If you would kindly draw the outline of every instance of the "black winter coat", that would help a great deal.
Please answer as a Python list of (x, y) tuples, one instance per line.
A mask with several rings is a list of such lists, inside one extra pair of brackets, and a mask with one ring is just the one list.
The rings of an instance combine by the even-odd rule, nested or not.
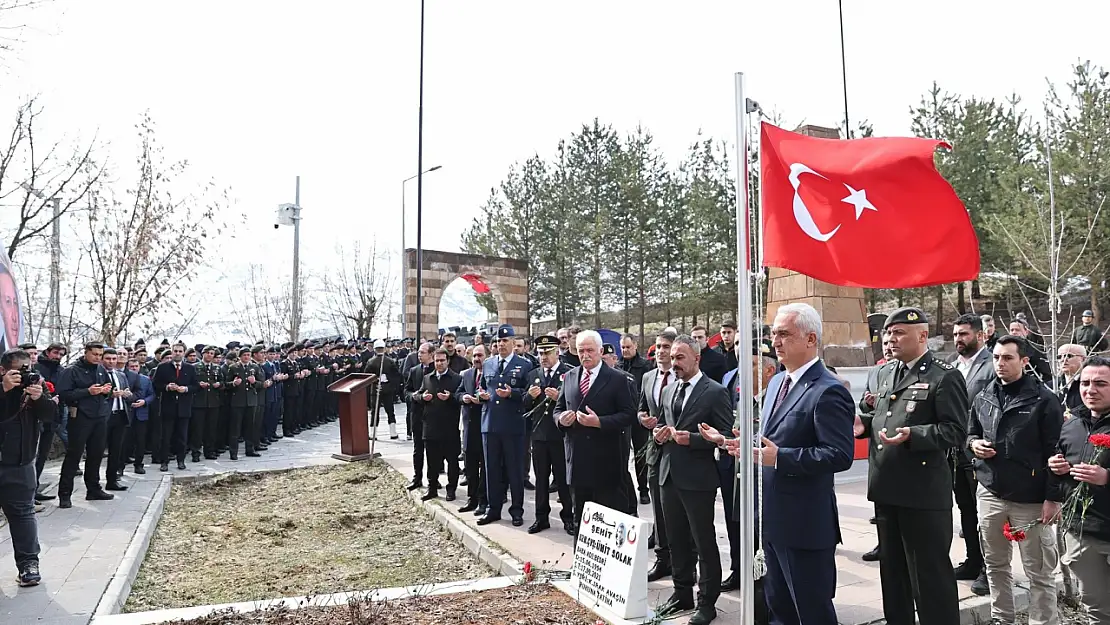
[(36, 455), (40, 424), (48, 424), (54, 421), (56, 414), (56, 407), (45, 390), (39, 400), (23, 403), (24, 392), (17, 388), (0, 396), (0, 462), (2, 466), (24, 466), (34, 462)]
[(978, 483), (999, 498), (1010, 502), (1036, 504), (1048, 500), (1061, 502), (1063, 495), (1056, 480), (1049, 480), (1048, 459), (1056, 453), (1063, 421), (1063, 413), (1059, 401), (1035, 376), (1025, 375), (1015, 383), (1021, 386), (1013, 396), (1004, 392), (1000, 381), (996, 378), (973, 400), (966, 445), (969, 449), (972, 442), (980, 439), (992, 442), (996, 455), (990, 459), (974, 458), (973, 463)]

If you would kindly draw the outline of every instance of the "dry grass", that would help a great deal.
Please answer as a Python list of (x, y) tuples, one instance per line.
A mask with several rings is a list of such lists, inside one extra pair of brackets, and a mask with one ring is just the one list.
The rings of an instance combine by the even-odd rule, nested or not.
[(530, 584), (477, 592), (417, 597), (393, 601), (372, 602), (356, 600), (347, 605), (293, 609), (276, 608), (244, 613), (223, 612), (185, 621), (178, 621), (177, 625), (460, 625), (468, 624), (495, 625), (596, 625), (598, 618), (563, 593), (546, 584)]
[(488, 577), (493, 573), (413, 503), (404, 489), (405, 479), (380, 462), (300, 469), (279, 473), (248, 475), (234, 474), (212, 484), (175, 485), (124, 610), (130, 612), (384, 588)]

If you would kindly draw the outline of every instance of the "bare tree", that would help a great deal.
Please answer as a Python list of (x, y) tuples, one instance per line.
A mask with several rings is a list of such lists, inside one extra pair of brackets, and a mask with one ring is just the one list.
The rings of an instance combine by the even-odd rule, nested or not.
[[(19, 212), (6, 249), (12, 259), (20, 247), (49, 233), (56, 219), (85, 204), (91, 189), (101, 181), (105, 170), (104, 165), (94, 160), (95, 142), (76, 148), (60, 141), (45, 145), (36, 144), (36, 123), (42, 112), (42, 108), (33, 97), (18, 108), (6, 145), (0, 145), (0, 200), (17, 206)], [(56, 217), (52, 208), (56, 201), (60, 204)], [(0, 0), (0, 16), (3, 10), (3, 0)]]
[[(260, 264), (251, 264), (248, 269), (248, 274), (235, 290), (229, 290), (229, 297), (240, 329), (254, 337), (269, 341), (276, 341), (292, 335), (291, 327), (292, 319), (293, 286), (290, 280), (278, 280), (268, 272), (265, 266)], [(302, 273), (300, 289), (304, 289), (304, 277)]]
[(51, 0), (0, 0), (0, 62), (5, 62), (23, 42), (22, 38), (23, 32), (27, 27), (25, 20), (32, 10), (49, 3)]
[(88, 238), (84, 243), (91, 265), (92, 297), (90, 303), (98, 319), (100, 338), (112, 342), (133, 322), (141, 319), (152, 325), (157, 324), (159, 314), (175, 306), (184, 286), (191, 281), (195, 269), (203, 265), (210, 235), (219, 235), (222, 229), (217, 222), (217, 214), (227, 203), (226, 192), (216, 190), (213, 183), (204, 184), (199, 191), (179, 198), (174, 195), (174, 181), (189, 168), (185, 161), (165, 165), (161, 148), (156, 142), (154, 122), (146, 112), (137, 126), (141, 151), (136, 161), (138, 172), (135, 188), (118, 195), (104, 185), (98, 185), (90, 192), (87, 216)]
[(376, 248), (376, 243), (372, 241), (365, 253), (357, 242), (353, 245), (350, 254), (340, 245), (336, 247), (337, 269), (333, 272), (325, 273), (322, 280), (325, 308), (323, 314), (336, 331), (351, 337), (368, 337), (374, 324), (381, 321), (395, 288), (395, 283), (386, 254)]

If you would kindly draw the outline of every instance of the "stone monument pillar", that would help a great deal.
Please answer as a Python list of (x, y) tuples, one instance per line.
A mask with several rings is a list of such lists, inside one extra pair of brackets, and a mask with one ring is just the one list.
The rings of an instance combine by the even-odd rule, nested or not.
[[(867, 366), (873, 365), (875, 361), (870, 345), (870, 336), (863, 288), (842, 287), (823, 282), (794, 271), (772, 267), (768, 273), (767, 308), (767, 323), (771, 324), (779, 307), (785, 304), (799, 302), (811, 304), (822, 315), (822, 357), (827, 364), (838, 367)], [(837, 139), (840, 135), (836, 129), (808, 125), (798, 128), (795, 132), (814, 137)]]

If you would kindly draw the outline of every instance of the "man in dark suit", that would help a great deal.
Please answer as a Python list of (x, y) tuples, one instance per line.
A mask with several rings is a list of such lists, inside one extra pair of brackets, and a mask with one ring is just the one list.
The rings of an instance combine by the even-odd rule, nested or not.
[(656, 562), (648, 573), (648, 581), (655, 581), (671, 575), (671, 559), (660, 490), (658, 471), (659, 461), (658, 447), (650, 441), (650, 433), (658, 424), (663, 415), (661, 404), (662, 392), (676, 379), (671, 366), (671, 350), (673, 342), (677, 337), (676, 333), (665, 331), (655, 337), (655, 358), (656, 368), (645, 373), (642, 379), (637, 418), (639, 427), (648, 431), (649, 442), (644, 449), (645, 460), (647, 467), (651, 503), (653, 508), (655, 549)]
[[(960, 522), (965, 545), (966, 560), (955, 568), (956, 580), (975, 580), (971, 588), (977, 595), (989, 594), (989, 584), (985, 571), (983, 553), (979, 539), (977, 501), (977, 483), (970, 450), (966, 446), (953, 450), (953, 489), (955, 500), (960, 512)], [(957, 353), (951, 362), (964, 377), (969, 402), (973, 402), (975, 397), (996, 378), (991, 353), (986, 347), (986, 339), (980, 315), (963, 314), (954, 322), (953, 339)]]
[(779, 308), (772, 327), (773, 347), (785, 371), (773, 377), (766, 395), (774, 401), (763, 403), (763, 444), (753, 452), (756, 463), (763, 465), (763, 541), (768, 567), (764, 586), (772, 623), (816, 625), (837, 625), (833, 602), (836, 586), (835, 547), (841, 540), (833, 475), (851, 467), (854, 454), (853, 432), (854, 406), (850, 393), (818, 358), (822, 325), (818, 312), (806, 304), (789, 304)]
[(536, 520), (527, 533), (534, 534), (549, 528), (550, 500), (549, 489), (552, 476), (562, 504), (561, 518), (565, 531), (573, 536), (575, 532), (572, 495), (566, 482), (566, 460), (563, 433), (552, 418), (564, 375), (573, 368), (559, 360), (559, 341), (555, 336), (545, 335), (535, 341), (540, 355), (539, 366), (528, 375), (530, 380), (525, 402), (533, 429), (531, 436), (532, 459), (536, 478)]
[(554, 415), (565, 434), (564, 444), (567, 463), (567, 474), (574, 501), (574, 524), (579, 527), (585, 502), (591, 501), (618, 511), (626, 510), (628, 499), (622, 474), (628, 475), (627, 456), (623, 451), (629, 444), (624, 430), (636, 421), (636, 406), (625, 374), (602, 363), (603, 340), (596, 331), (588, 330), (575, 335), (577, 354), (581, 365), (567, 373), (556, 403)]
[(488, 507), (487, 514), (478, 521), (477, 525), (485, 525), (500, 520), (506, 493), (506, 476), (511, 497), (509, 511), (514, 527), (523, 525), (523, 496), (525, 478), (524, 455), (525, 436), (524, 399), (531, 362), (514, 354), (515, 332), (511, 325), (503, 324), (498, 328), (497, 339), (498, 354), (485, 361), (483, 375), (486, 390), (492, 401), (486, 403), (482, 424), (483, 443), (486, 470)]
[[(425, 375), (429, 374), (434, 367), (432, 361), (433, 348), (430, 343), (421, 343), (417, 352), (418, 364), (410, 368), (405, 375), (405, 398), (407, 405), (407, 412), (406, 416), (408, 432), (413, 437), (413, 460), (414, 470), (413, 481), (406, 487), (410, 492), (423, 486), (423, 476), (425, 445), (423, 434), (423, 414), (424, 404), (420, 401), (418, 396), (422, 387)], [(438, 489), (438, 484), (431, 484), (428, 486)]]
[(714, 509), (718, 485), (717, 464), (714, 454), (716, 444), (702, 437), (698, 426), (703, 423), (722, 431), (729, 431), (733, 423), (728, 391), (699, 370), (700, 346), (692, 337), (680, 336), (675, 340), (671, 350), (672, 364), (678, 383), (669, 385), (662, 394), (663, 420), (653, 429), (653, 441), (658, 446), (659, 462), (658, 471), (664, 517), (666, 521), (672, 559), (674, 591), (670, 601), (677, 609), (684, 610), (696, 607), (692, 590), (697, 572), (700, 572), (697, 611), (688, 622), (692, 625), (705, 625), (716, 618), (715, 603), (720, 593), (721, 573), (720, 556), (715, 536)]
[(185, 470), (186, 445), (192, 408), (192, 397), (200, 390), (199, 383), (194, 366), (184, 361), (185, 345), (179, 342), (171, 348), (171, 362), (159, 364), (153, 377), (153, 383), (160, 400), (160, 412), (162, 420), (162, 432), (160, 452), (160, 471), (168, 471), (168, 460), (171, 449), (176, 456), (178, 470)]
[(929, 326), (924, 312), (916, 307), (895, 310), (884, 323), (884, 339), (889, 340), (895, 363), (881, 369), (873, 416), (865, 416), (855, 424), (856, 437), (869, 439), (868, 498), (876, 504), (884, 616), (890, 625), (913, 624), (915, 608), (921, 625), (950, 625), (959, 621), (959, 604), (956, 581), (949, 554), (952, 537), (952, 472), (948, 454), (964, 439), (969, 406), (964, 378), (953, 366), (935, 358), (927, 349)]
[(449, 353), (441, 347), (433, 353), (434, 370), (424, 376), (420, 390), (413, 398), (423, 404), (423, 437), (426, 451), (429, 487), (422, 500), (427, 501), (438, 497), (439, 474), (445, 461), (447, 465), (446, 501), (455, 501), (459, 474), (458, 456), (460, 404), (455, 394), (461, 383), (460, 374), (448, 369)]
[(488, 505), (486, 472), (484, 463), (481, 424), (484, 405), (490, 400), (490, 395), (484, 387), (482, 376), (484, 363), (486, 359), (486, 348), (482, 345), (475, 345), (472, 351), (472, 367), (463, 372), (458, 390), (456, 394), (461, 405), (466, 426), (465, 454), (465, 470), (468, 502), (461, 508), (460, 512), (473, 512), (479, 516), (484, 516)]
[(127, 430), (133, 419), (132, 403), (139, 393), (138, 375), (131, 374), (118, 362), (118, 351), (110, 347), (105, 349), (102, 362), (112, 385), (110, 396), (110, 414), (107, 424), (106, 436), (107, 442), (106, 491), (124, 491), (128, 488), (119, 482), (126, 462), (123, 452), (123, 444)]

